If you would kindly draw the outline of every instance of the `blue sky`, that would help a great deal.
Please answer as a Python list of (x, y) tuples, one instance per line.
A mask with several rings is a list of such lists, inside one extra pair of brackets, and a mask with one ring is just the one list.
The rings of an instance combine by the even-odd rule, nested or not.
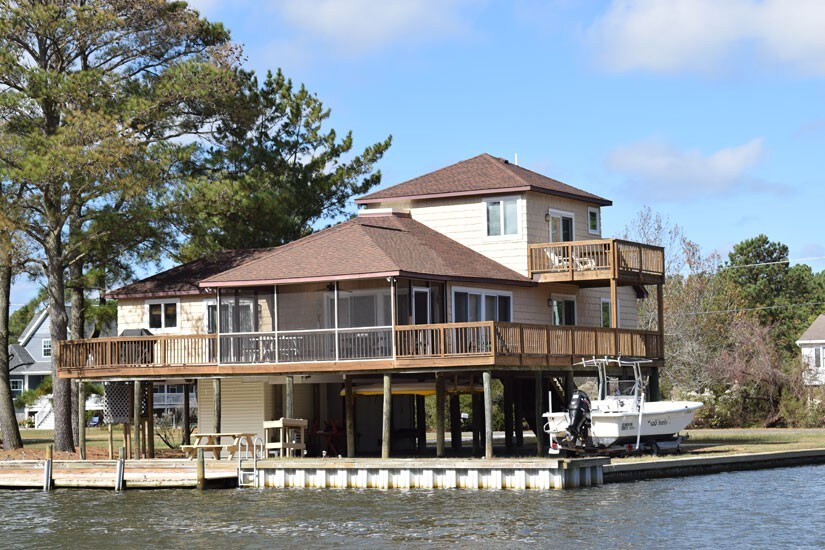
[[(683, 226), (686, 234), (707, 250), (726, 254), (733, 244), (761, 233), (789, 245), (791, 259), (825, 256), (823, 161), (825, 133), (825, 2), (800, 0), (547, 0), (486, 1), (482, 0), (199, 0), (191, 2), (207, 18), (225, 23), (244, 50), (248, 66), (262, 73), (279, 67), (297, 83), (304, 83), (332, 110), (331, 127), (352, 131), (359, 148), (393, 134), (393, 145), (379, 165), (388, 186), (483, 152), (512, 159), (517, 152), (521, 165), (615, 201), (603, 214), (605, 235), (617, 235), (645, 204)], [(20, 303), (31, 294), (31, 283), (17, 283), (11, 302)], [(825, 259), (807, 261), (816, 272), (825, 269)]]

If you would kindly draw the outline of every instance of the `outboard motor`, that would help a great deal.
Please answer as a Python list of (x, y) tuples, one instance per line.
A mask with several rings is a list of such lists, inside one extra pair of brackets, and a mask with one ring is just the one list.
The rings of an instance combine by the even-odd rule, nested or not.
[(569, 424), (567, 431), (574, 441), (578, 439), (585, 443), (588, 436), (591, 425), (591, 405), (590, 400), (587, 394), (580, 390), (576, 390), (572, 396), (568, 411), (569, 419)]

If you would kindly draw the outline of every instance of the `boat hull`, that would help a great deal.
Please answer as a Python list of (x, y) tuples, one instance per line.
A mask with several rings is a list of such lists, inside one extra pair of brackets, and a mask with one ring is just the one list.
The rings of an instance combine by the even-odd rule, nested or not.
[[(635, 443), (638, 436), (643, 441), (658, 441), (670, 439), (689, 425), (698, 409), (703, 405), (699, 402), (681, 401), (650, 402), (642, 404), (641, 431), (639, 429), (639, 412), (623, 408), (611, 400), (592, 402), (590, 437), (594, 445), (606, 447), (631, 443)], [(546, 431), (560, 437), (565, 435), (568, 423), (567, 413), (545, 413), (547, 420)]]

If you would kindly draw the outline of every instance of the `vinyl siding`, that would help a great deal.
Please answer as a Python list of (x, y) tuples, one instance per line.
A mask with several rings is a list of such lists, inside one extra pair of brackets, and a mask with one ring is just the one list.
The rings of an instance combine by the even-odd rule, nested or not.
[(526, 203), (523, 194), (500, 195), (501, 198), (518, 197), (519, 227), (519, 235), (509, 236), (487, 237), (485, 197), (463, 197), (414, 201), (399, 201), (378, 203), (375, 208), (393, 208), (399, 210), (409, 210), (413, 219), (490, 258), (522, 274), (527, 274), (527, 242), (525, 238)]
[[(164, 333), (197, 334), (202, 334), (206, 332), (204, 319), (205, 311), (205, 296), (201, 295), (194, 296), (183, 296), (179, 298), (178, 313), (178, 327), (174, 329), (163, 330)], [(118, 332), (128, 329), (149, 329), (148, 309), (147, 304), (148, 300), (142, 299), (119, 299), (118, 304)], [(171, 302), (176, 298), (170, 298)]]
[[(263, 425), (268, 401), (271, 405), (271, 398), (266, 398), (264, 393), (276, 387), (259, 380), (251, 381), (240, 378), (226, 378), (221, 380), (221, 432), (245, 432), (254, 433), (258, 436), (263, 437)], [(198, 428), (200, 432), (214, 432), (214, 401), (213, 384), (211, 380), (205, 379), (198, 383)]]

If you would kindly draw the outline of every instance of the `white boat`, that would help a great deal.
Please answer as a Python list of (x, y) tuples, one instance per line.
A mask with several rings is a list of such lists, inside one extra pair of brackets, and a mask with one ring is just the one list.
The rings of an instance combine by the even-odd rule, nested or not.
[[(649, 448), (656, 448), (655, 442), (674, 441), (674, 436), (687, 427), (703, 403), (692, 401), (668, 401), (646, 402), (644, 393), (645, 381), (641, 374), (641, 360), (603, 359), (594, 359), (581, 362), (583, 366), (596, 368), (599, 376), (599, 399), (591, 401), (581, 392), (574, 398), (569, 411), (544, 413), (546, 420), (544, 429), (550, 436), (552, 453), (561, 447), (568, 448), (575, 447), (578, 439), (583, 447), (610, 447), (620, 445), (628, 446), (637, 451), (643, 444)], [(611, 364), (615, 366), (632, 367), (634, 372), (634, 381), (622, 381), (606, 375), (606, 367)]]

